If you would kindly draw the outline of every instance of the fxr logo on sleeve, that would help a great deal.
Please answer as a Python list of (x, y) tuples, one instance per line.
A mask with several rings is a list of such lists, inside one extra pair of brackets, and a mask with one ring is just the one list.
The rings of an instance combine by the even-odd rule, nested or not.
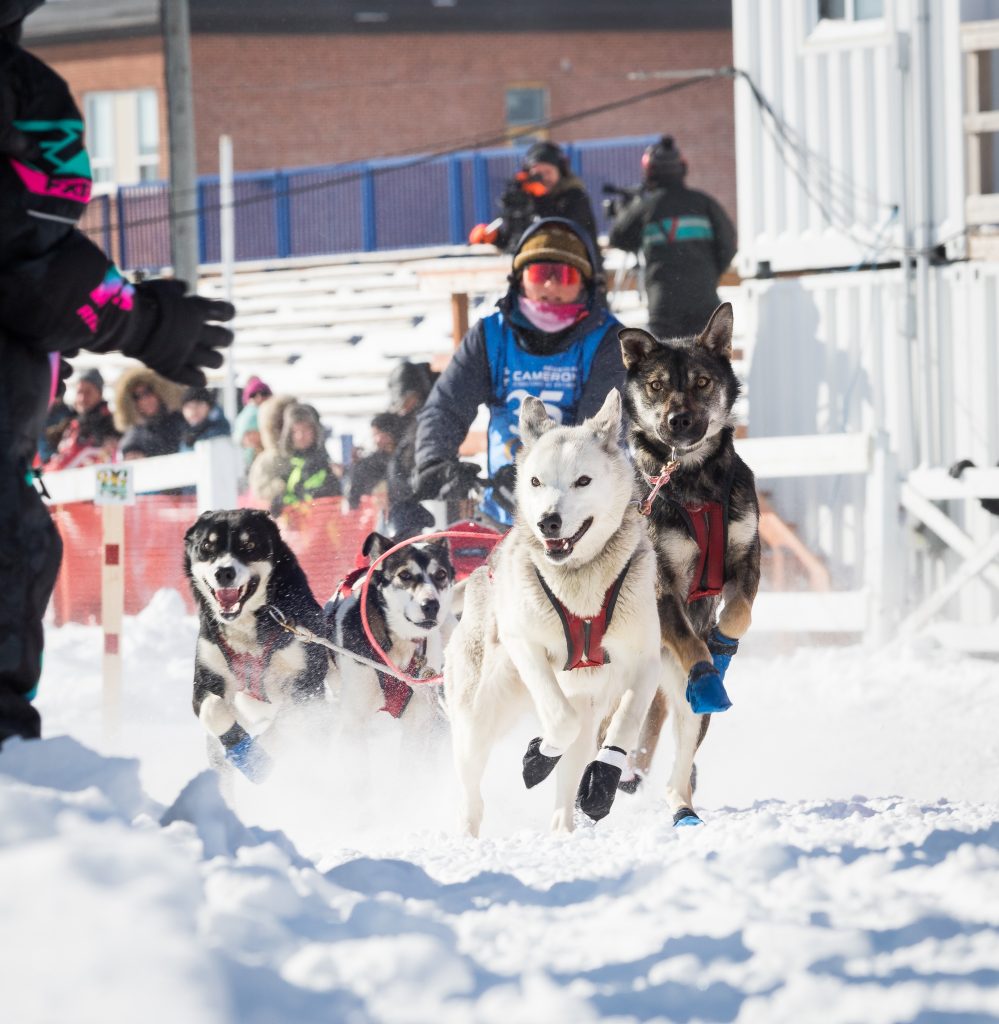
[(10, 157), (10, 163), (28, 190), (32, 194), (69, 200), (85, 205), (89, 200), (91, 192), (91, 169), (88, 155), (83, 144), (83, 122), (77, 118), (51, 121), (15, 120), (14, 126), (34, 139), (41, 153), (41, 166), (35, 167)]
[(75, 311), (91, 333), (96, 333), (99, 320), (99, 311), (109, 304), (118, 307), (126, 312), (131, 311), (135, 292), (134, 287), (125, 280), (117, 269), (113, 266), (108, 269), (102, 282), (89, 294), (89, 302), (85, 303)]

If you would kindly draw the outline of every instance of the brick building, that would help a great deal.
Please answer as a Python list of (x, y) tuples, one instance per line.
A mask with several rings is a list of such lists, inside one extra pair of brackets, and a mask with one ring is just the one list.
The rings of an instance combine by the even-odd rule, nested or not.
[[(350, 0), (334, 3), (317, 0), (190, 0), (192, 73), (198, 174), (216, 171), (218, 135), (233, 136), (237, 171), (334, 163), (465, 146), (511, 134), (523, 123), (560, 119), (602, 104), (634, 97), (666, 83), (659, 79), (632, 80), (628, 73), (718, 68), (732, 63), (731, 12), (729, 0), (531, 0)], [(29, 18), (24, 43), (64, 75), (85, 113), (96, 181), (120, 184), (168, 176), (163, 42), (157, 0), (90, 0), (86, 5), (50, 3)], [(677, 138), (691, 166), (690, 184), (711, 192), (735, 215), (733, 92), (731, 79), (721, 79), (553, 126), (549, 136), (560, 142), (671, 131)]]

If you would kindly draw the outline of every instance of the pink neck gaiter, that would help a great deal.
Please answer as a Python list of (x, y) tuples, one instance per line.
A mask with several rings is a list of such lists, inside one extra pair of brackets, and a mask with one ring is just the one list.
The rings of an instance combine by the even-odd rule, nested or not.
[(546, 333), (556, 333), (564, 330), (585, 317), (588, 308), (586, 303), (574, 303), (554, 305), (537, 300), (531, 300), (523, 296), (519, 296), (519, 309), (533, 326)]

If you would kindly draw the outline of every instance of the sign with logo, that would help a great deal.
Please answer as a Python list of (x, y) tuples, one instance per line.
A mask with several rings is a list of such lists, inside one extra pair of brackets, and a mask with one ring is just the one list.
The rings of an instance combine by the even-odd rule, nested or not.
[(96, 491), (94, 501), (95, 505), (130, 505), (135, 503), (135, 495), (133, 467), (128, 464), (103, 465), (96, 468)]

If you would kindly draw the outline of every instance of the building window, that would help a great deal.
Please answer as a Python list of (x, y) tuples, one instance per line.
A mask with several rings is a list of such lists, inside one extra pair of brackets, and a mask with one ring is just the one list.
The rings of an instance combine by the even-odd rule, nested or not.
[(548, 119), (548, 89), (542, 86), (524, 85), (506, 89), (506, 117), (507, 133), (509, 137), (523, 142), (534, 141), (547, 137), (547, 130), (541, 127), (529, 132), (531, 127), (545, 124)]
[(96, 92), (84, 95), (84, 104), (87, 144), (95, 186), (109, 186), (157, 180), (160, 176), (160, 146), (158, 93), (153, 88), (144, 90)]
[(863, 21), (882, 18), (884, 14), (884, 0), (819, 0), (819, 20)]

